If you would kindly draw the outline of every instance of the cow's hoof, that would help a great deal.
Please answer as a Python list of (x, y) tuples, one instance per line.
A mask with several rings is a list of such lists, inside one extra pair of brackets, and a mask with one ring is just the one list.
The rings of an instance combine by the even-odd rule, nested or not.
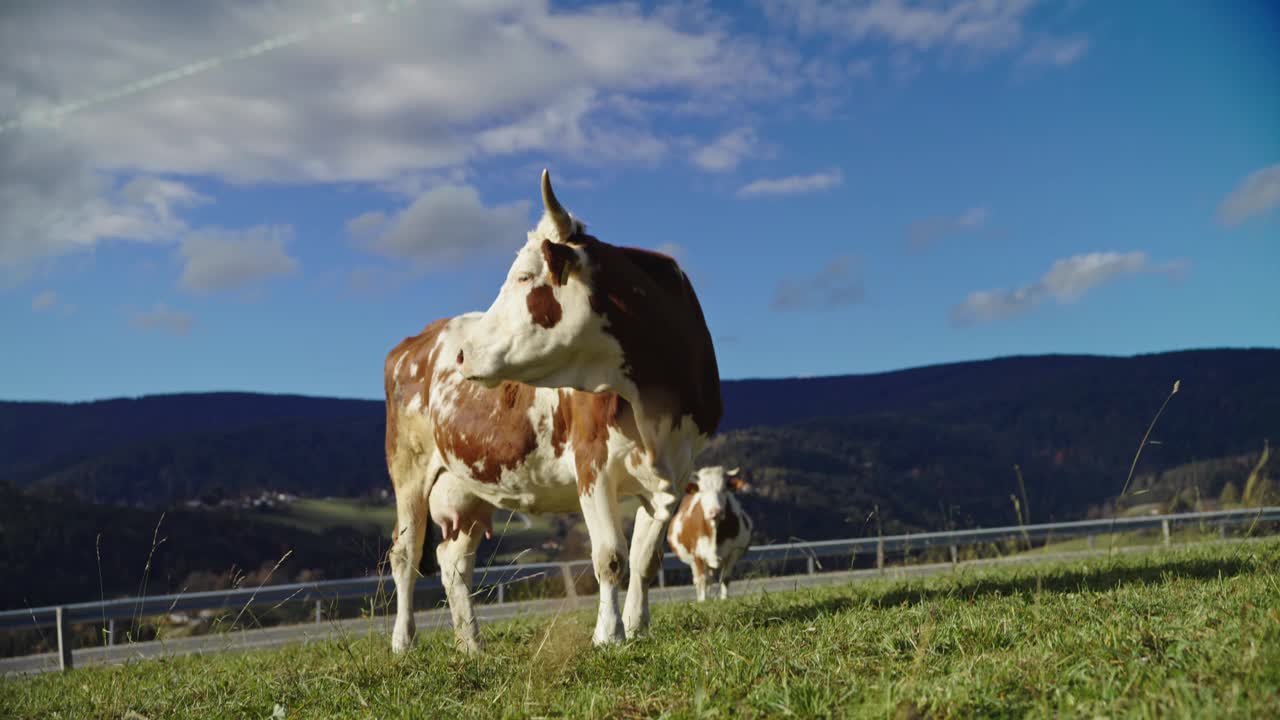
[(393, 654), (398, 655), (406, 654), (411, 648), (413, 643), (413, 639), (411, 635), (407, 633), (397, 633), (393, 634), (391, 645)]

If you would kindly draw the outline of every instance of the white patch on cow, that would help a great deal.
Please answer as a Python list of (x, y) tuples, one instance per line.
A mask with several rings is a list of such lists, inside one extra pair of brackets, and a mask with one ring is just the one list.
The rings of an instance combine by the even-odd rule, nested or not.
[(418, 374), (419, 363), (415, 362), (411, 362), (409, 372), (410, 376), (414, 376)]
[(400, 355), (395, 364), (393, 371), (393, 375), (398, 376), (402, 365), (408, 354), (408, 351), (404, 351)]
[[(554, 242), (564, 243), (568, 241), (569, 237), (562, 237), (557, 226), (549, 213), (544, 212), (534, 229), (527, 234), (527, 238), (530, 243), (535, 242), (540, 245), (544, 239)], [(572, 212), (568, 212), (574, 224), (574, 234), (585, 233), (586, 227), (585, 223), (573, 216)]]
[(420, 411), (422, 407), (423, 399), (421, 392), (416, 392), (411, 398), (406, 407), (406, 411), (409, 413), (416, 413)]
[[(616, 338), (606, 332), (607, 320), (591, 308), (591, 269), (584, 249), (568, 245), (578, 257), (577, 268), (563, 285), (551, 285), (549, 269), (542, 251), (543, 240), (558, 242), (558, 233), (545, 215), (536, 230), (529, 233), (526, 245), (520, 249), (496, 298), (480, 320), (461, 328), (465, 375), (491, 387), (505, 379), (546, 388), (570, 388), (592, 392), (635, 392), (622, 370), (623, 356), (622, 349)], [(549, 286), (561, 309), (560, 319), (550, 329), (535, 323), (526, 303), (530, 292), (542, 285)]]

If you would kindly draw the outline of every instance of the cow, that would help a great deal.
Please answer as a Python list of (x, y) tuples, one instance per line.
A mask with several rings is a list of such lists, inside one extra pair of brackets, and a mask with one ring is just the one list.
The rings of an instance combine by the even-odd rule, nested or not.
[[(391, 647), (398, 654), (410, 649), (414, 633), (412, 610), (413, 582), (429, 519), (442, 529), (436, 552), (458, 645), (469, 653), (482, 650), (470, 589), (480, 535), (492, 535), (492, 513), (497, 507), (528, 513), (581, 512), (587, 526), (600, 593), (593, 642), (600, 645), (635, 637), (649, 626), (648, 587), (658, 571), (664, 529), (693, 469), (693, 459), (718, 428), (723, 409), (715, 351), (699, 301), (686, 274), (672, 257), (650, 251), (611, 245), (587, 233), (585, 224), (559, 204), (545, 169), (540, 182), (544, 213), (520, 250), (489, 310), (437, 320), (393, 348), (385, 360), (387, 466), (395, 489), (397, 516), (390, 556), (398, 600)], [(640, 498), (629, 553), (617, 500), (629, 495)], [(630, 571), (624, 612), (618, 611), (618, 586)]]
[(721, 466), (701, 467), (687, 486), (684, 498), (669, 527), (668, 542), (677, 556), (691, 567), (698, 602), (706, 601), (708, 575), (717, 570), (721, 599), (727, 599), (730, 573), (749, 545), (754, 525), (734, 494), (748, 488), (737, 467), (727, 471)]

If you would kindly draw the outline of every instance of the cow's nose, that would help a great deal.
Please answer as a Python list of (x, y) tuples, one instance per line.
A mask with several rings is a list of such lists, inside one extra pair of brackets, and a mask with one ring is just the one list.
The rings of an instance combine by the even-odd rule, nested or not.
[(722, 515), (722, 510), (718, 509), (713, 510), (709, 513), (711, 521), (715, 522), (720, 520)]

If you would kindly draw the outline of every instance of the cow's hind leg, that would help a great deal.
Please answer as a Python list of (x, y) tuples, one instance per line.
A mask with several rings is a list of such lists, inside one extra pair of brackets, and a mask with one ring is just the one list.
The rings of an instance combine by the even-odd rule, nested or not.
[(443, 539), (436, 549), (442, 584), (445, 590), (457, 643), (460, 649), (472, 653), (481, 651), (479, 627), (471, 595), (477, 552), (482, 537), (491, 533), (492, 506), (467, 492), (450, 474), (441, 474), (431, 491), (430, 502), (432, 518), (441, 529)]
[(663, 555), (661, 546), (665, 527), (665, 523), (656, 520), (648, 507), (642, 504), (636, 514), (630, 553), (630, 564), (631, 570), (623, 617), (626, 636), (632, 639), (648, 628), (650, 622), (649, 609), (649, 586), (658, 573)]
[(598, 617), (593, 636), (593, 642), (598, 645), (623, 641), (622, 620), (618, 607), (618, 588), (626, 572), (626, 541), (622, 531), (621, 518), (614, 487), (603, 479), (608, 476), (602, 475), (586, 494), (579, 498), (591, 542), (594, 574), (599, 585)]
[(411, 476), (393, 478), (397, 512), (396, 526), (393, 530), (393, 539), (390, 555), (393, 579), (396, 589), (396, 614), (392, 636), (392, 652), (398, 654), (404, 653), (411, 647), (415, 632), (413, 613), (413, 596), (417, 572), (422, 554), (428, 515), (425, 473), (407, 472), (397, 474)]
[(720, 599), (727, 599), (730, 580), (730, 574), (736, 564), (741, 557), (744, 551), (741, 549), (735, 549), (730, 551), (722, 562), (718, 572), (719, 588), (719, 595)]

